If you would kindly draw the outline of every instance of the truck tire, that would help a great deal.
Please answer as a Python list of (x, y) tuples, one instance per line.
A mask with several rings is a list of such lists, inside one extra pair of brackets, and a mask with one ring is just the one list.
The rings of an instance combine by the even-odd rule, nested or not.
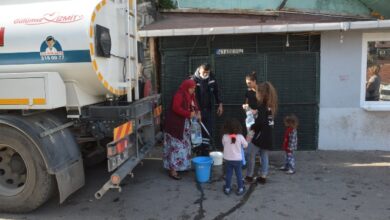
[(47, 173), (44, 162), (34, 142), (24, 133), (10, 126), (0, 124), (0, 211), (18, 213), (31, 211), (39, 207), (49, 199), (53, 193), (55, 188), (55, 178)]

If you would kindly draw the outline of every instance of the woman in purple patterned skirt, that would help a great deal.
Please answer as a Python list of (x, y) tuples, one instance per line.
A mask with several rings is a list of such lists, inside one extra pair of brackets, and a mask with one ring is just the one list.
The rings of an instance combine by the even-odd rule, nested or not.
[(190, 118), (197, 117), (200, 121), (200, 115), (198, 109), (198, 105), (194, 95), (196, 84), (194, 80), (184, 80), (173, 98), (172, 107), (168, 109), (167, 116), (165, 121), (164, 136), (163, 164), (165, 169), (169, 170), (169, 176), (176, 180), (180, 180), (181, 178), (176, 171), (184, 171), (191, 168), (191, 151), (190, 128)]

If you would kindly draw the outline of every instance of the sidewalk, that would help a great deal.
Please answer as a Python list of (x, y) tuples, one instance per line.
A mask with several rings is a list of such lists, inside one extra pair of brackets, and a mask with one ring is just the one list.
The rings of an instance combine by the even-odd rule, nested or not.
[[(258, 186), (250, 199), (250, 203), (243, 210), (246, 214), (253, 210), (265, 219), (377, 219), (390, 219), (390, 152), (349, 152), (327, 151), (318, 151), (314, 152), (297, 152), (296, 156), (297, 166), (297, 173), (291, 176), (277, 170), (283, 157), (281, 152), (272, 152), (271, 163), (274, 167), (268, 182), (265, 186)], [(236, 212), (227, 219), (236, 219), (240, 216)]]
[(270, 152), (271, 171), (267, 184), (247, 186), (248, 191), (245, 195), (240, 197), (233, 194), (229, 196), (224, 195), (222, 191), (223, 181), (221, 176), (214, 176), (212, 183), (200, 184), (195, 184), (193, 172), (182, 173), (183, 178), (180, 182), (170, 179), (162, 168), (162, 160), (146, 160), (143, 166), (136, 167), (134, 179), (127, 178), (122, 185), (122, 194), (111, 190), (100, 200), (95, 200), (93, 194), (108, 178), (104, 165), (87, 170), (87, 185), (59, 207), (55, 198), (33, 213), (18, 215), (12, 215), (0, 214), (0, 219), (74, 219), (141, 219), (152, 220), (161, 219), (165, 220), (188, 219), (243, 219), (247, 220), (264, 219), (285, 219), (342, 220), (346, 219), (357, 220), (390, 220), (390, 152), (369, 151), (363, 152), (317, 151), (313, 152), (296, 152), (297, 173), (293, 175), (287, 175), (277, 169), (283, 161), (283, 152)]

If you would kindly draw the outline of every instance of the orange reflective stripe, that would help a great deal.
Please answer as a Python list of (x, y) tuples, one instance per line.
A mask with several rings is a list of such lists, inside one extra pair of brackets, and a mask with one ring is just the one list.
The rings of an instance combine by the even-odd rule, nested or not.
[(90, 31), (89, 35), (90, 33), (90, 38), (92, 38), (94, 33), (92, 24), (90, 27)]
[(29, 103), (29, 99), (0, 99), (0, 105), (28, 105)]
[[(26, 98), (21, 98), (17, 99), (0, 99), (0, 105), (30, 105), (30, 99)], [(33, 98), (32, 103), (34, 105), (45, 105), (46, 103), (46, 99), (44, 98)]]
[(124, 136), (125, 138), (127, 128), (127, 124), (124, 125), (120, 127), (122, 127), (120, 135), (120, 138), (119, 139), (123, 138)]
[(33, 100), (33, 104), (36, 105), (45, 105), (46, 103), (46, 99), (42, 98), (34, 98)]
[(92, 57), (94, 54), (94, 46), (91, 42), (90, 45), (90, 53)]
[(96, 10), (99, 11), (100, 11), (101, 7), (101, 4), (99, 4), (96, 6)]
[(91, 21), (94, 22), (96, 18), (96, 13), (94, 11), (92, 15)]
[(120, 139), (120, 135), (122, 128), (122, 126), (120, 126), (114, 129), (114, 141), (119, 140)]
[(160, 105), (154, 109), (154, 116), (160, 116), (162, 112), (162, 106)]
[(92, 65), (95, 71), (99, 70), (98, 69), (97, 63), (96, 60), (93, 60), (92, 63)]
[(130, 134), (131, 132), (131, 124), (129, 121), (126, 125), (124, 131), (125, 129), (124, 134), (124, 136), (123, 137)]
[(129, 122), (127, 122), (119, 126), (114, 129), (114, 141), (116, 141), (125, 137), (129, 135), (133, 132), (133, 125), (131, 121)]

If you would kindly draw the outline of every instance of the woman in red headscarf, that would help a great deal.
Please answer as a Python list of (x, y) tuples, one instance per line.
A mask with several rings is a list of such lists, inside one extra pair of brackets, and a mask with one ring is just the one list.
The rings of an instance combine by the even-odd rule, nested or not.
[(198, 106), (194, 95), (196, 84), (194, 80), (184, 80), (173, 98), (172, 106), (168, 110), (165, 124), (163, 162), (165, 169), (169, 170), (169, 176), (176, 180), (180, 180), (181, 178), (176, 171), (184, 171), (190, 169), (191, 165), (191, 151), (190, 128), (190, 119), (194, 117), (200, 119), (200, 115), (198, 111)]

